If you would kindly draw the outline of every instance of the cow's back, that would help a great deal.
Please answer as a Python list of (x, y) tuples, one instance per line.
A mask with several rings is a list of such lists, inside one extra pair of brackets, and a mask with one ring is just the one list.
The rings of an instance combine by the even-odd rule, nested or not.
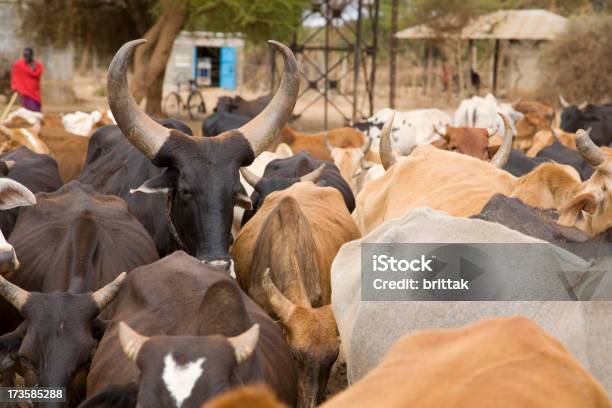
[[(97, 349), (88, 378), (87, 393), (90, 397), (110, 385), (124, 387), (137, 384), (139, 372), (136, 366), (123, 352), (118, 340), (117, 323), (122, 320), (142, 335), (188, 335), (199, 336), (217, 334), (236, 337), (257, 322), (260, 326), (260, 335), (255, 353), (267, 383), (278, 392), (280, 397), (287, 402), (295, 401), (296, 380), (292, 357), (279, 328), (249, 297), (240, 290), (237, 283), (226, 274), (205, 265), (182, 251), (178, 251), (154, 263), (140, 267), (130, 272), (117, 298), (113, 322), (105, 334)], [(226, 285), (227, 298), (224, 303), (213, 305), (206, 304), (206, 295), (209, 288), (221, 282)]]

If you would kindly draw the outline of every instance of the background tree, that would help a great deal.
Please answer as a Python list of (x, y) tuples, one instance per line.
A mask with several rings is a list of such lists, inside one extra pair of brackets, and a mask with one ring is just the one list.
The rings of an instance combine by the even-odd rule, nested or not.
[(298, 21), (302, 10), (309, 4), (308, 0), (128, 0), (20, 0), (23, 19), (22, 33), (39, 44), (66, 44), (71, 42), (84, 51), (91, 48), (104, 55), (113, 54), (127, 39), (146, 38), (149, 42), (137, 48), (134, 56), (132, 90), (137, 103), (146, 98), (146, 111), (152, 115), (161, 115), (161, 103), (163, 79), (173, 43), (180, 31), (187, 28), (223, 32), (242, 32), (248, 40), (257, 41), (270, 38), (280, 40), (286, 40)]

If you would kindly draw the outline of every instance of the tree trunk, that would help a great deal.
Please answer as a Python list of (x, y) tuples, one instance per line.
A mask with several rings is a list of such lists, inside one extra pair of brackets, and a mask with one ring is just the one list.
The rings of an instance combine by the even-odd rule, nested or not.
[(186, 9), (177, 5), (168, 5), (158, 20), (147, 32), (144, 37), (148, 42), (136, 49), (134, 57), (134, 74), (132, 84), (132, 94), (138, 104), (146, 97), (146, 112), (152, 116), (162, 116), (161, 107), (163, 79), (167, 62), (171, 53), (173, 44), (186, 21), (188, 14)]

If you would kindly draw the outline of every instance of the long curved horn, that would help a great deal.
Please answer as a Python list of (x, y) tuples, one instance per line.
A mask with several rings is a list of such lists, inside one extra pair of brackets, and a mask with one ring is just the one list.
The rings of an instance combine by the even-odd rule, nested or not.
[(116, 53), (109, 67), (107, 78), (107, 97), (109, 106), (115, 120), (125, 137), (138, 149), (149, 158), (153, 159), (170, 134), (168, 129), (157, 123), (142, 111), (128, 91), (127, 70), (129, 61), (134, 49), (147, 41), (144, 38), (125, 43)]
[(284, 324), (287, 325), (292, 315), (296, 311), (296, 306), (282, 294), (272, 280), (270, 274), (270, 270), (268, 267), (264, 272), (262, 278), (262, 285), (264, 292), (273, 311)]
[(122, 321), (120, 321), (118, 325), (118, 334), (120, 343), (122, 347), (123, 351), (130, 360), (136, 362), (139, 353), (142, 347), (150, 338), (139, 334)]
[(230, 344), (234, 349), (236, 360), (238, 364), (246, 360), (251, 356), (254, 351), (258, 341), (259, 337), (259, 324), (254, 324), (252, 327), (243, 333), (237, 336), (231, 337), (227, 339)]
[(91, 295), (92, 299), (96, 304), (100, 311), (104, 309), (108, 304), (114, 300), (117, 295), (122, 284), (125, 280), (127, 276), (127, 272), (123, 272), (114, 279), (114, 280), (98, 290)]
[(388, 170), (397, 161), (394, 156), (392, 148), (390, 139), (393, 122), (395, 116), (395, 112), (394, 110), (385, 123), (382, 129), (380, 139), (379, 152), (382, 165), (385, 170)]
[(504, 114), (498, 113), (501, 117), (504, 124), (505, 133), (504, 138), (502, 144), (494, 156), (491, 160), (491, 164), (498, 168), (503, 168), (506, 164), (509, 158), (512, 148), (512, 144), (513, 140), (512, 131), (510, 127), (509, 123)]
[(333, 149), (334, 148), (329, 141), (328, 132), (325, 132), (324, 139), (324, 144), (327, 150), (331, 153)]
[(576, 133), (576, 147), (578, 152), (581, 156), (591, 167), (596, 168), (602, 164), (603, 164), (607, 156), (592, 140), (589, 134), (591, 129), (586, 130), (580, 129)]
[(6, 279), (0, 275), (0, 294), (4, 299), (10, 303), (20, 312), (30, 296), (29, 292), (10, 282)]
[(261, 180), (261, 177), (257, 176), (256, 174), (252, 172), (246, 167), (242, 167), (241, 166), (240, 171), (243, 177), (248, 184), (255, 188), (256, 184)]
[(273, 46), (283, 55), (284, 63), (284, 71), (280, 85), (273, 98), (263, 111), (250, 121), (238, 129), (249, 141), (256, 157), (265, 150), (271, 143), (290, 118), (297, 100), (299, 89), (299, 73), (297, 61), (292, 51), (284, 45), (275, 41), (268, 41), (269, 44)]
[(321, 164), (320, 166), (311, 172), (307, 174), (300, 177), (300, 181), (310, 181), (314, 183), (318, 182), (322, 175), (325, 169), (325, 164)]
[(560, 103), (563, 108), (567, 108), (571, 106), (571, 105), (560, 93), (559, 95), (559, 99)]

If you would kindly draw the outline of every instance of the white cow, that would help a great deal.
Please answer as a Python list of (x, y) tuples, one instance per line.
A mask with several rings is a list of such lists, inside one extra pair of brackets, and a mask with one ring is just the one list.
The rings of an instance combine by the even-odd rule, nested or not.
[(524, 118), (523, 114), (513, 109), (512, 105), (508, 103), (499, 103), (493, 95), (489, 93), (485, 97), (475, 96), (469, 99), (465, 99), (461, 102), (454, 115), (453, 120), (453, 126), (464, 127), (487, 128), (497, 126), (499, 134), (503, 135), (505, 131), (504, 125), (498, 113), (504, 114), (509, 120), (513, 136), (517, 135), (515, 123)]
[[(551, 270), (550, 265), (557, 262), (564, 265), (566, 271), (582, 271), (588, 266), (586, 261), (554, 245), (525, 235), (499, 224), (476, 219), (458, 218), (428, 209), (417, 209), (400, 218), (387, 221), (362, 238), (345, 244), (333, 261), (331, 275), (333, 311), (337, 321), (344, 354), (346, 358), (349, 381), (353, 383), (361, 378), (379, 363), (392, 344), (404, 335), (423, 329), (455, 328), (494, 316), (523, 316), (533, 320), (567, 347), (570, 351), (602, 384), (608, 392), (612, 391), (612, 356), (609, 351), (608, 335), (612, 330), (612, 301), (583, 302), (572, 301), (559, 278)], [(411, 291), (405, 291), (407, 300), (366, 302), (361, 301), (362, 272), (361, 267), (362, 243), (488, 243), (529, 244), (520, 247), (532, 248), (532, 254), (496, 262), (494, 276), (510, 277), (501, 288), (508, 298), (535, 299), (528, 301), (415, 301)], [(602, 291), (609, 294), (611, 277), (605, 276), (598, 287), (596, 295), (600, 295)], [(545, 296), (569, 301), (537, 301)]]
[[(433, 125), (443, 126), (449, 124), (451, 120), (450, 116), (444, 111), (437, 109), (419, 109), (408, 111), (396, 111), (395, 119), (393, 125), (391, 136), (391, 142), (393, 149), (398, 151), (400, 155), (408, 155), (417, 145), (427, 144), (442, 138), (433, 131)], [(366, 136), (372, 140), (372, 147), (378, 150), (378, 146), (382, 127), (394, 110), (386, 108), (379, 111), (373, 116), (369, 118), (364, 122), (355, 124), (355, 127), (363, 131)]]

